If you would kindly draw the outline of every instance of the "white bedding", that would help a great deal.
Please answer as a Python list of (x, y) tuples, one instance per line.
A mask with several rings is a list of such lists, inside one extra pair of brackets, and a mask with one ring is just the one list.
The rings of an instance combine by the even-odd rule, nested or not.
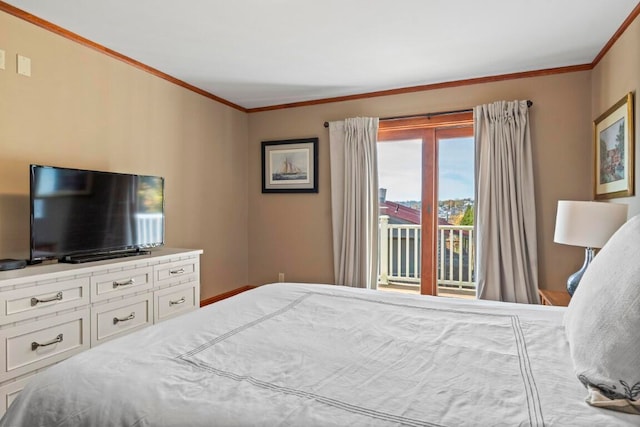
[(0, 422), (0, 426), (374, 426), (400, 425), (417, 426), (599, 426), (638, 425), (639, 417), (591, 407), (584, 402), (586, 391), (575, 377), (562, 325), (563, 308), (457, 300), (376, 292), (326, 285), (300, 284), (274, 284), (261, 287), (91, 349), (42, 372), (21, 393)]

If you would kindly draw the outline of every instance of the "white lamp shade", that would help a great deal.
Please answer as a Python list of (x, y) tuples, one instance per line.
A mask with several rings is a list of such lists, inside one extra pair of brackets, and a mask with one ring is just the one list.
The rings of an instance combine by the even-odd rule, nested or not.
[(615, 231), (627, 220), (628, 205), (602, 202), (582, 201), (558, 201), (554, 241), (558, 243), (577, 246), (595, 248), (602, 248)]

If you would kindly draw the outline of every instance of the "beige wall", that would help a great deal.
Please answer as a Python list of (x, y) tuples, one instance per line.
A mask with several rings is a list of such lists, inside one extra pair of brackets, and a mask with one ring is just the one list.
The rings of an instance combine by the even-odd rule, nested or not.
[[(166, 180), (166, 246), (205, 249), (202, 258), (202, 299), (247, 285), (248, 246), (247, 221), (247, 114), (228, 107), (4, 13), (0, 11), (0, 49), (6, 50), (7, 66), (0, 73), (0, 257), (27, 258), (29, 233), (28, 168), (29, 163), (164, 176)], [(15, 71), (17, 53), (32, 58), (32, 78), (20, 76)]]
[(635, 103), (635, 139), (636, 143), (635, 170), (635, 196), (612, 200), (617, 203), (629, 203), (629, 217), (640, 213), (640, 199), (637, 195), (640, 190), (640, 139), (640, 126), (638, 102), (638, 89), (640, 85), (640, 17), (637, 17), (592, 71), (592, 90), (591, 117), (593, 121), (629, 92), (636, 92)]
[[(286, 281), (333, 282), (328, 133), (322, 122), (358, 116), (372, 116), (383, 117), (462, 109), (502, 99), (530, 99), (535, 103), (530, 110), (537, 206), (540, 287), (563, 290), (567, 277), (580, 266), (584, 255), (580, 249), (553, 243), (556, 206), (559, 199), (589, 199), (591, 195), (591, 102), (590, 71), (570, 73), (435, 90), (249, 114), (249, 283), (255, 285), (276, 281), (278, 272), (284, 272)], [(319, 194), (261, 194), (261, 141), (319, 136)]]

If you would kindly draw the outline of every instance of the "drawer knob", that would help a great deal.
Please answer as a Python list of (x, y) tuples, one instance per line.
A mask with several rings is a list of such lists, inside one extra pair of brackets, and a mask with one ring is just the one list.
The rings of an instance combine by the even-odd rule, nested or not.
[(63, 334), (59, 334), (56, 338), (48, 342), (44, 343), (33, 342), (32, 341), (31, 346), (32, 352), (36, 350), (40, 347), (44, 347), (52, 345), (63, 341)]
[(63, 294), (62, 292), (58, 292), (55, 296), (48, 298), (41, 299), (35, 298), (36, 297), (31, 298), (31, 306), (35, 306), (39, 303), (43, 303), (55, 301), (57, 300), (60, 301), (63, 299)]
[(123, 322), (127, 321), (132, 320), (135, 318), (135, 312), (132, 312), (129, 316), (122, 318), (113, 317), (113, 324), (115, 325), (119, 323), (119, 322)]
[(169, 300), (169, 306), (171, 306), (181, 304), (185, 302), (186, 301), (185, 297), (183, 297), (178, 300), (174, 301)]
[(185, 272), (184, 268), (180, 268), (175, 270), (170, 270), (170, 274), (174, 275), (175, 274), (181, 274)]
[(116, 281), (113, 282), (113, 287), (114, 289), (119, 287), (122, 286), (126, 286), (133, 285), (135, 284), (135, 280), (132, 278), (125, 281), (120, 282)]

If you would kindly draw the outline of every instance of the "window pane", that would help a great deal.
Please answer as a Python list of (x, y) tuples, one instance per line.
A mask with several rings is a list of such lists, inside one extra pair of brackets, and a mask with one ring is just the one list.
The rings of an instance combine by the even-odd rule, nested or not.
[(422, 140), (378, 142), (378, 167), (380, 194), (380, 209), (381, 221), (380, 226), (379, 279), (378, 289), (420, 293), (421, 219), (422, 168)]
[(421, 192), (421, 176), (422, 140), (407, 140), (405, 141), (378, 142), (378, 165), (379, 187), (386, 192), (385, 200), (396, 202), (420, 210)]
[(438, 148), (439, 184), (439, 200), (460, 199), (473, 199), (474, 195), (474, 139), (471, 137), (467, 138), (460, 138), (440, 139)]
[(462, 297), (475, 297), (475, 287), (473, 273), (473, 231), (472, 227), (474, 219), (474, 140), (471, 136), (466, 138), (450, 138), (438, 140), (438, 261), (437, 269), (438, 287), (438, 295)]

